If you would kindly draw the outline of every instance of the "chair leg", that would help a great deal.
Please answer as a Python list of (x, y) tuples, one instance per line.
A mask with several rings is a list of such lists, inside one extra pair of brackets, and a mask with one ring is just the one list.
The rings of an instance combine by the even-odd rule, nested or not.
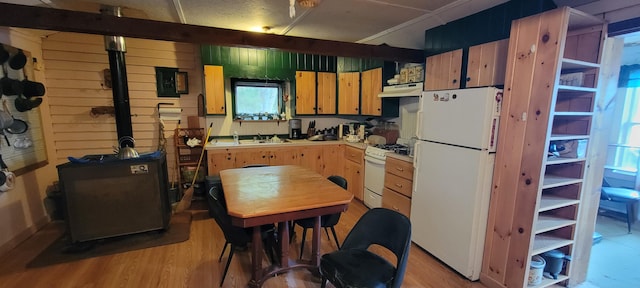
[(224, 253), (226, 250), (229, 243), (228, 241), (226, 242), (225, 243), (223, 249), (219, 257), (219, 261), (217, 262), (221, 262), (222, 256), (223, 258)]
[(327, 279), (326, 277), (322, 276), (321, 283), (321, 288), (325, 288), (326, 287)]
[(299, 255), (299, 259), (302, 259), (302, 255), (304, 250), (305, 240), (306, 242), (306, 236), (307, 228), (303, 228), (303, 230), (301, 242), (301, 246)]
[(328, 228), (326, 227), (324, 227), (324, 230), (326, 234), (327, 238), (327, 240), (331, 240), (330, 237), (330, 236), (328, 232)]
[(295, 236), (295, 232), (294, 227), (295, 229), (295, 223), (294, 221), (290, 221), (289, 228), (289, 243), (291, 243), (294, 236)]
[(335, 228), (332, 226), (330, 227), (336, 244), (337, 248), (340, 249), (340, 245), (336, 234)]
[(235, 247), (236, 246), (232, 244), (228, 259), (226, 264), (224, 270), (220, 284), (220, 286), (221, 288), (223, 284), (231, 261), (234, 254)]

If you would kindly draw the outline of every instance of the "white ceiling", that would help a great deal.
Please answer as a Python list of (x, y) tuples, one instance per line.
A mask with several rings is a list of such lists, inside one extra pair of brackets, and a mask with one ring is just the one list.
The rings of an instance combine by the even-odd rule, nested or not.
[[(508, 1), (506, 0), (319, 0), (316, 8), (305, 8), (295, 3), (296, 17), (289, 18), (289, 0), (135, 0), (7, 0), (0, 0), (2, 2), (99, 13), (100, 4), (123, 7), (122, 16), (247, 31), (259, 31), (265, 26), (272, 28), (268, 32), (283, 35), (379, 45), (384, 43), (395, 47), (424, 49), (424, 31), (443, 24), (478, 12)], [(576, 8), (614, 22), (640, 16), (640, 0), (554, 0), (560, 5), (572, 5)]]

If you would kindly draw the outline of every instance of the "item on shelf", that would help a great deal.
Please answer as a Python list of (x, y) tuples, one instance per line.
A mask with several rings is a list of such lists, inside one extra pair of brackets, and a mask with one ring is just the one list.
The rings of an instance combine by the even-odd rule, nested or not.
[(528, 285), (532, 286), (540, 284), (542, 282), (544, 267), (545, 269), (546, 262), (544, 258), (539, 255), (534, 255), (536, 256), (533, 256), (530, 262), (530, 268), (528, 278)]
[(575, 86), (582, 86), (584, 81), (584, 73), (582, 72), (577, 72), (575, 73), (569, 73), (560, 75), (560, 77), (559, 81), (560, 85)]
[(545, 277), (552, 279), (557, 279), (559, 274), (560, 274), (566, 261), (570, 261), (571, 257), (558, 250), (551, 250), (542, 254), (542, 258), (546, 261), (546, 265), (543, 272), (546, 272)]
[(190, 147), (194, 147), (200, 145), (202, 141), (201, 140), (194, 137), (195, 138), (191, 138), (186, 141), (186, 145)]

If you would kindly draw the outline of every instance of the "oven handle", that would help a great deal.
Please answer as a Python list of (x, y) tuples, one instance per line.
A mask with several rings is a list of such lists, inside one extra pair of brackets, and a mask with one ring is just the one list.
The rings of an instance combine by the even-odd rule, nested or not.
[(385, 164), (385, 160), (383, 160), (368, 156), (366, 156), (364, 157), (365, 161), (372, 163), (372, 164), (383, 165)]

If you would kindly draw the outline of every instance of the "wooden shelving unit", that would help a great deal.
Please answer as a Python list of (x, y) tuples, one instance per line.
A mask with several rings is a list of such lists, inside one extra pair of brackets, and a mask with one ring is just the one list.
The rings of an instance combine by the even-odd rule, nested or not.
[[(195, 169), (198, 163), (203, 147), (203, 143), (207, 142), (203, 139), (205, 136), (203, 128), (176, 128), (174, 134), (174, 138), (176, 158), (176, 167), (178, 167), (178, 183), (182, 190), (188, 188), (191, 183), (191, 179), (185, 179), (183, 173), (189, 169)], [(201, 141), (200, 144), (193, 147), (187, 145), (187, 140), (195, 138)], [(203, 159), (199, 170), (206, 175), (207, 167), (206, 169), (207, 160)]]
[[(481, 281), (489, 287), (546, 287), (554, 285), (567, 286), (571, 278), (571, 262), (566, 263), (557, 279), (545, 279), (535, 286), (528, 286), (528, 277), (531, 257), (553, 250), (558, 250), (569, 256), (573, 255), (577, 237), (586, 237), (577, 233), (579, 225), (586, 171), (589, 166), (588, 148), (591, 137), (603, 41), (606, 36), (606, 27), (602, 20), (567, 7), (563, 7), (547, 12), (516, 20), (512, 24), (504, 98), (494, 174), (494, 180)], [(552, 144), (569, 149), (552, 155), (548, 152)], [(504, 220), (505, 214), (512, 219)]]

